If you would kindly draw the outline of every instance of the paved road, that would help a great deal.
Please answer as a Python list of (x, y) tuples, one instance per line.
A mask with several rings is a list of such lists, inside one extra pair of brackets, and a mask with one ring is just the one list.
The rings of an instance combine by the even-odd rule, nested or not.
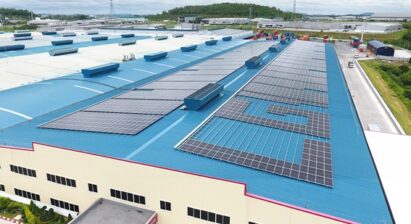
[(14, 224), (16, 223), (11, 222), (1, 219), (0, 220), (0, 224)]
[[(380, 132), (396, 134), (401, 134), (394, 124), (376, 96), (374, 94), (370, 87), (362, 76), (358, 68), (348, 68), (348, 62), (353, 59), (354, 54), (359, 52), (346, 43), (342, 43), (336, 42), (336, 49), (347, 83), (351, 93), (364, 130), (376, 131), (379, 129)], [(365, 57), (365, 54), (360, 53), (360, 57)]]

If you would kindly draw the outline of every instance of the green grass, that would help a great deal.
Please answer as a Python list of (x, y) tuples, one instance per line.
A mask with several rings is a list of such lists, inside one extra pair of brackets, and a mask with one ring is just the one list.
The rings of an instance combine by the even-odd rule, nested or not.
[[(397, 68), (402, 64), (398, 63), (393, 64), (377, 60), (365, 60), (363, 61), (359, 61), (361, 65), (367, 74), (371, 81), (382, 97), (406, 133), (409, 135), (411, 134), (411, 99), (404, 96), (406, 89), (410, 89), (411, 87), (410, 85), (404, 85), (401, 81), (399, 77), (404, 76), (406, 73), (402, 73), (399, 75), (394, 73), (389, 70), (383, 68), (384, 66), (392, 68), (397, 66)], [(410, 65), (405, 63), (401, 63), (410, 67)]]
[(7, 32), (15, 32), (17, 30), (27, 30), (25, 29), (33, 31), (36, 30), (37, 27), (35, 26), (31, 26), (23, 24), (21, 25), (12, 25), (2, 26), (0, 27), (0, 31)]

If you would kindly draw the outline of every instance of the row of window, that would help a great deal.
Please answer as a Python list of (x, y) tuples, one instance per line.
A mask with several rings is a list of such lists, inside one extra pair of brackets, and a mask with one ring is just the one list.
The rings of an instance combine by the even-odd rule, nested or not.
[(145, 197), (143, 196), (137, 195), (130, 193), (113, 189), (110, 189), (111, 196), (113, 197), (127, 201), (136, 203), (141, 204), (145, 204)]
[(47, 174), (47, 180), (56, 183), (72, 187), (76, 187), (76, 181), (72, 179), (55, 175), (49, 174)]
[(189, 207), (187, 209), (187, 215), (192, 217), (204, 220), (211, 222), (222, 224), (230, 224), (230, 217), (218, 214), (215, 213), (202, 210)]
[(91, 192), (96, 192), (97, 193), (98, 192), (97, 185), (93, 184), (90, 184), (89, 182), (88, 186), (88, 190)]
[(28, 192), (20, 189), (16, 189), (15, 187), (15, 194), (19, 196), (27, 198), (32, 200), (39, 201), (40, 201), (40, 195), (34, 193)]
[(13, 172), (28, 176), (35, 177), (36, 177), (36, 171), (34, 170), (22, 167), (13, 165), (10, 165), (10, 170)]
[[(189, 216), (200, 219), (216, 223), (225, 224), (230, 224), (230, 217), (194, 208), (188, 207), (187, 212)], [(140, 204), (145, 204), (145, 198), (146, 197), (126, 192), (113, 189), (110, 189), (111, 196), (123, 200)], [(47, 180), (56, 183), (72, 187), (76, 187), (76, 180), (60, 176), (49, 174), (47, 174)], [(77, 212), (79, 212), (79, 208), (77, 205), (62, 201), (51, 198), (51, 204), (58, 207)], [(36, 177), (36, 171), (31, 169), (26, 168), (13, 165), (10, 165), (11, 171), (17, 173), (29, 176)], [(40, 195), (18, 189), (15, 189), (15, 194), (33, 200), (40, 201)], [(171, 211), (171, 203), (164, 201), (160, 201), (160, 209), (164, 210)], [(88, 190), (91, 192), (98, 192), (97, 185), (88, 183)], [(5, 191), (5, 186), (0, 184), (0, 191)], [(250, 224), (254, 224), (252, 221)]]
[(59, 200), (51, 198), (50, 201), (52, 205), (58, 207), (68, 210), (76, 212), (79, 212), (79, 206), (74, 204)]
[(160, 209), (164, 210), (171, 211), (171, 203), (169, 202), (164, 201), (160, 201)]
[[(194, 208), (188, 207), (187, 214), (192, 217), (204, 220), (221, 224), (230, 224), (230, 217)], [(137, 195), (122, 191), (114, 190), (116, 189), (111, 189), (111, 196), (117, 198), (124, 200), (141, 204), (145, 204), (145, 197)], [(74, 204), (59, 200), (51, 198), (50, 200), (52, 205), (58, 207), (72, 211), (79, 212), (79, 206)], [(19, 189), (15, 189), (15, 194), (22, 197), (37, 201), (40, 201), (40, 196), (37, 194), (29, 192)], [(164, 201), (160, 201), (160, 208), (163, 210), (171, 211), (171, 203)], [(89, 184), (89, 191), (97, 192), (97, 185)], [(4, 185), (0, 184), (0, 191), (5, 191)], [(249, 222), (249, 224), (256, 224), (253, 222)]]

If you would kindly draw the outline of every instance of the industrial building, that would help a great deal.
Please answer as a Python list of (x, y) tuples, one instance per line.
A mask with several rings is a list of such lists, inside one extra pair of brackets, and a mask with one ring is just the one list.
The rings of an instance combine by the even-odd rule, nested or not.
[[(18, 41), (25, 49), (7, 52), (7, 46), (17, 46), (12, 33), (0, 34), (0, 45), (6, 50), (0, 53), (0, 167), (0, 195), (20, 200), (34, 200), (61, 213), (76, 216), (72, 223), (102, 223), (108, 220), (116, 222), (129, 218), (138, 223), (198, 223), (247, 224), (289, 223), (394, 223), (394, 218), (365, 136), (356, 112), (333, 45), (324, 43), (294, 40), (274, 41), (255, 41), (242, 39), (251, 35), (248, 31), (228, 30), (187, 32), (119, 30), (74, 31), (67, 36), (63, 33), (52, 34), (30, 33), (31, 39)], [(78, 51), (54, 57), (50, 51), (67, 50), (66, 46), (54, 46), (50, 42), (71, 40), (68, 46)]]
[(395, 49), (391, 47), (387, 46), (383, 43), (377, 40), (372, 40), (367, 43), (367, 48), (372, 54), (377, 55), (384, 56), (393, 57), (395, 53)]
[(370, 16), (369, 18), (370, 20), (379, 21), (411, 21), (411, 12), (407, 13), (376, 13)]
[[(342, 21), (334, 22), (325, 22), (303, 21), (298, 21), (292, 22), (288, 21), (268, 20), (260, 20), (257, 25), (258, 28), (268, 28), (291, 29), (305, 30), (309, 31), (311, 30), (339, 32), (347, 32), (358, 33), (363, 31), (363, 23), (359, 21), (357, 22)], [(402, 25), (400, 23), (392, 22), (366, 22), (364, 25), (364, 32), (371, 33), (385, 33), (394, 32), (398, 31), (402, 29)]]
[(248, 18), (205, 18), (201, 20), (206, 24), (215, 25), (226, 25), (243, 24), (248, 24), (252, 21)]

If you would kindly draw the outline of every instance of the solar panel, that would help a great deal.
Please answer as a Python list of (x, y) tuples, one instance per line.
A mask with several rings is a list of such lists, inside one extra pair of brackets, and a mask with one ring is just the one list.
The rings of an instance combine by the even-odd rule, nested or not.
[(192, 90), (196, 90), (200, 89), (210, 83), (208, 82), (163, 82), (155, 81), (157, 82), (153, 82), (142, 87), (139, 89), (173, 89)]
[(208, 60), (196, 66), (192, 66), (158, 81), (153, 82), (139, 88), (120, 95), (108, 100), (44, 125), (40, 126), (46, 128), (65, 129), (69, 130), (90, 131), (123, 134), (136, 134), (165, 115), (174, 110), (182, 104), (182, 100), (186, 97), (210, 83), (218, 81), (224, 78), (242, 66), (245, 58), (249, 57), (248, 53), (259, 55), (267, 50), (269, 43), (260, 43), (256, 42), (236, 49), (239, 53), (225, 53), (219, 56), (219, 60)]
[(195, 75), (222, 75), (226, 76), (230, 74), (231, 72), (224, 70), (211, 70), (197, 69), (199, 70), (191, 71), (180, 71), (172, 75), (173, 77), (178, 76), (185, 76), (190, 75), (188, 76)]
[(320, 92), (314, 92), (302, 90), (297, 90), (285, 87), (275, 86), (268, 85), (259, 83), (252, 82), (245, 86), (245, 88), (239, 93), (246, 92), (250, 92), (259, 94), (268, 95), (287, 98), (292, 101), (294, 101), (297, 103), (323, 107), (328, 107), (328, 95)]
[[(333, 186), (332, 172), (331, 145), (327, 142), (330, 137), (330, 125), (328, 114), (300, 105), (309, 105), (322, 108), (320, 111), (327, 111), (328, 104), (326, 64), (324, 50), (324, 44), (298, 42), (291, 46), (273, 62), (269, 65), (214, 114), (209, 120), (187, 138), (178, 148), (183, 151), (263, 171), (313, 183), (329, 187)], [(303, 136), (303, 147), (301, 151), (290, 150), (284, 142), (298, 142), (300, 139), (293, 139), (287, 132), (297, 133)], [(287, 159), (287, 155), (280, 157), (270, 154), (276, 151), (279, 152), (286, 149), (286, 153), (301, 153), (301, 161), (293, 159), (285, 161), (278, 158)], [(242, 143), (239, 133), (244, 134), (243, 138), (255, 138), (256, 142), (267, 136), (275, 137), (271, 139), (265, 139), (262, 144)], [(242, 127), (240, 132), (230, 130), (235, 127)], [(270, 146), (282, 147), (280, 149), (269, 149)], [(225, 124), (224, 128), (216, 128), (217, 125)], [(245, 122), (253, 126), (243, 126)], [(247, 98), (240, 98), (236, 96), (247, 96)], [(282, 130), (283, 132), (271, 131), (275, 130)], [(254, 132), (244, 130), (247, 128)], [(273, 142), (268, 144), (268, 140)]]
[(327, 85), (327, 79), (323, 78), (314, 77), (298, 75), (299, 74), (294, 74), (282, 72), (272, 71), (263, 71), (257, 76), (265, 76), (277, 79), (282, 79), (294, 81), (299, 82), (312, 83), (314, 84)]
[(84, 112), (80, 111), (66, 116), (62, 118), (43, 125), (40, 127), (45, 128), (79, 131), (97, 132), (119, 134), (134, 135), (140, 132), (162, 117), (158, 115), (127, 114), (110, 113), (90, 112)]
[(244, 65), (244, 61), (242, 59), (240, 60), (230, 60), (227, 58), (225, 58), (221, 60), (209, 60), (196, 65), (195, 68), (203, 68), (207, 69), (208, 66), (236, 66), (240, 67)]
[(270, 71), (277, 71), (290, 73), (304, 75), (316, 77), (320, 77), (324, 78), (326, 77), (326, 73), (324, 72), (311, 70), (301, 69), (290, 68), (288, 67), (276, 66), (274, 67), (267, 67), (266, 69)]
[(120, 95), (114, 98), (121, 99), (131, 99), (138, 100), (136, 99), (145, 100), (172, 100), (181, 101), (186, 97), (193, 93), (196, 90), (133, 90), (135, 91), (130, 91), (124, 94)]
[(329, 138), (330, 136), (328, 115), (323, 113), (315, 112), (306, 110), (294, 109), (289, 108), (275, 105), (270, 106), (267, 112), (274, 114), (281, 115), (287, 115), (287, 114), (307, 117), (308, 121), (306, 125), (275, 120), (255, 116), (244, 113), (250, 102), (246, 100), (232, 99), (219, 110), (217, 112), (214, 116), (222, 117), (234, 120), (265, 126), (273, 128), (305, 134), (318, 137)]
[(226, 162), (262, 171), (284, 176), (317, 184), (329, 187), (333, 187), (332, 172), (331, 157), (330, 144), (318, 141), (305, 139), (304, 142), (303, 156), (301, 164), (296, 164), (285, 161), (273, 159), (268, 157), (216, 145), (190, 138), (183, 142), (179, 147), (180, 150), (190, 153)]
[(193, 68), (201, 70), (227, 70), (231, 71), (231, 72), (240, 68), (243, 64), (241, 65), (227, 65), (223, 63), (220, 65), (202, 65), (194, 66)]
[(225, 75), (199, 75), (193, 74), (189, 76), (171, 76), (163, 78), (157, 81), (163, 82), (165, 81), (168, 82), (216, 82), (226, 77)]
[(85, 109), (84, 111), (102, 112), (113, 113), (121, 113), (144, 114), (151, 114), (162, 115), (167, 114), (182, 104), (182, 101), (158, 100), (138, 100), (116, 99), (111, 99), (98, 104)]
[(253, 81), (253, 82), (263, 84), (282, 87), (287, 87), (292, 89), (303, 90), (314, 90), (318, 91), (327, 92), (327, 86), (325, 85), (317, 84), (302, 82), (298, 82), (294, 80), (288, 80), (275, 78), (264, 76), (257, 76)]

